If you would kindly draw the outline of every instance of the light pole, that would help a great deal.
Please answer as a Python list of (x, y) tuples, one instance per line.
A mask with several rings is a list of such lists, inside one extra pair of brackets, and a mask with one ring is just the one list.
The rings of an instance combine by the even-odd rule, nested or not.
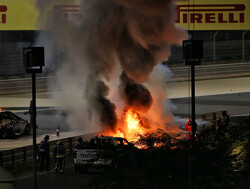
[(29, 47), (23, 49), (23, 59), (27, 74), (28, 73), (32, 73), (32, 105), (31, 103), (32, 109), (31, 123), (33, 130), (33, 165), (34, 183), (34, 189), (38, 188), (37, 187), (37, 178), (36, 159), (37, 155), (36, 138), (36, 73), (42, 73), (42, 66), (44, 66), (44, 47)]
[(203, 58), (203, 41), (201, 40), (184, 40), (183, 43), (183, 57), (185, 61), (185, 65), (190, 66), (191, 66), (191, 88), (192, 88), (191, 92), (192, 116), (192, 140), (195, 141), (195, 134), (197, 127), (195, 120), (195, 65), (200, 65), (201, 63), (201, 58)]

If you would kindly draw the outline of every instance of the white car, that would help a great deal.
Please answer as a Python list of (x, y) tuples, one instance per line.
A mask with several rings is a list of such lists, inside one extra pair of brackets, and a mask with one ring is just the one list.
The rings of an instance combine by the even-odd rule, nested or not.
[(24, 135), (29, 135), (31, 131), (31, 125), (28, 120), (25, 120), (18, 116), (12, 112), (8, 111), (0, 111), (0, 138), (16, 138), (17, 136)]
[(85, 170), (83, 171), (87, 172), (88, 168), (92, 166), (95, 167), (112, 166), (117, 167), (120, 158), (126, 154), (124, 153), (131, 151), (135, 148), (132, 143), (129, 143), (125, 138), (119, 137), (102, 136), (98, 136), (91, 139), (88, 144), (84, 145), (86, 146), (82, 148), (75, 149), (74, 155), (75, 171), (76, 172), (80, 169)]

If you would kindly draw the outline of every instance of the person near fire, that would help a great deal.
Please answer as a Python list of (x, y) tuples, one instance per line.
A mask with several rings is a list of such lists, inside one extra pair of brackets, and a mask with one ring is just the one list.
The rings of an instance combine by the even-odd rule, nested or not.
[[(188, 140), (191, 140), (192, 138), (192, 123), (191, 119), (188, 119), (185, 126), (185, 131), (188, 131), (189, 132), (188, 136)], [(196, 129), (195, 133), (197, 132), (197, 125), (195, 121), (196, 126), (195, 129)], [(197, 134), (195, 134), (195, 135), (196, 141), (197, 139)]]
[(79, 142), (75, 145), (75, 149), (83, 149), (86, 145), (84, 141), (83, 143), (83, 139), (80, 137), (76, 140)]
[(54, 152), (55, 164), (54, 168), (55, 172), (58, 172), (58, 168), (60, 171), (60, 173), (64, 173), (65, 163), (65, 157), (66, 149), (61, 140), (57, 141), (57, 144), (55, 148), (54, 147)]
[(45, 170), (49, 171), (49, 164), (50, 160), (49, 151), (49, 135), (45, 135), (44, 139), (40, 142), (39, 148), (40, 164), (40, 171), (43, 171), (45, 167)]
[(217, 132), (225, 131), (227, 130), (229, 125), (230, 125), (230, 119), (227, 111), (223, 111), (221, 116), (217, 122)]
[[(37, 115), (36, 109), (33, 108), (33, 100), (30, 101), (29, 111), (24, 113), (24, 115), (29, 114), (30, 116), (30, 123), (33, 129), (34, 124), (33, 126), (33, 109), (35, 111), (34, 116), (35, 114), (35, 120)], [(36, 128), (38, 128), (37, 124), (36, 123)]]

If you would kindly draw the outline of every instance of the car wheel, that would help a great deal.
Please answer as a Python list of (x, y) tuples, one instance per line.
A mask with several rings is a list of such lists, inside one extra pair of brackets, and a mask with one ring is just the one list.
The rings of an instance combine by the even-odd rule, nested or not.
[(5, 138), (9, 138), (13, 139), (17, 138), (17, 136), (13, 130), (13, 127), (9, 127), (11, 128), (6, 129), (5, 134)]
[(5, 132), (2, 133), (2, 138), (5, 139), (7, 138), (7, 136)]
[(24, 135), (29, 135), (31, 131), (31, 127), (30, 123), (28, 123), (25, 128), (24, 133)]

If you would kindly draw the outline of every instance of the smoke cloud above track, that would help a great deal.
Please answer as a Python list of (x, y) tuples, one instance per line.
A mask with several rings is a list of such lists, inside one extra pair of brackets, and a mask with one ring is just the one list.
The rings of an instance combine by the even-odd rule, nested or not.
[[(45, 46), (46, 62), (48, 70), (53, 70), (57, 69), (57, 81), (56, 86), (59, 86), (61, 93), (53, 96), (65, 106), (69, 112), (69, 121), (75, 125), (93, 125), (93, 121), (103, 130), (109, 129), (114, 130), (119, 121), (119, 114), (124, 107), (131, 106), (137, 111), (145, 113), (162, 105), (162, 103), (166, 98), (164, 77), (155, 79), (153, 72), (159, 72), (154, 68), (162, 62), (167, 60), (170, 55), (170, 45), (181, 45), (183, 39), (187, 38), (186, 32), (175, 25), (175, 5), (172, 0), (82, 0), (78, 2), (79, 8), (78, 12), (66, 17), (63, 11), (57, 10), (53, 7), (63, 4), (59, 1), (43, 0), (37, 0), (37, 6), (40, 11), (40, 20), (45, 31), (40, 34), (37, 44)], [(159, 92), (153, 94), (151, 89)], [(65, 3), (69, 4), (69, 1), (61, 1)], [(161, 89), (154, 89), (158, 85)], [(55, 87), (55, 83), (51, 86)], [(161, 110), (164, 108), (157, 108)]]

